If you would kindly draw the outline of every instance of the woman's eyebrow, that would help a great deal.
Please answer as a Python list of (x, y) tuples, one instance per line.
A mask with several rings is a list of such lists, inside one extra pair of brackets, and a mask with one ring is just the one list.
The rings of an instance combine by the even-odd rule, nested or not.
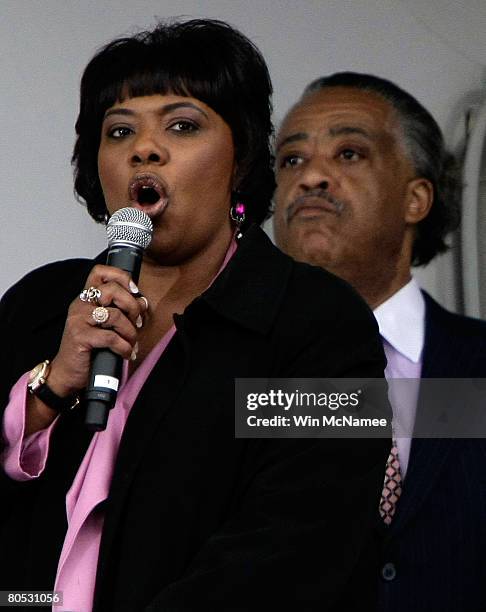
[[(161, 107), (158, 112), (165, 114), (179, 108), (191, 108), (197, 111), (201, 114), (208, 120), (208, 116), (205, 111), (196, 105), (190, 102), (174, 102)], [(103, 120), (107, 119), (110, 116), (116, 115), (129, 116), (133, 116), (137, 114), (137, 112), (131, 109), (120, 107), (122, 108), (109, 109), (106, 111)]]
[(204, 116), (208, 119), (208, 116), (204, 110), (198, 106), (190, 102), (176, 102), (164, 106), (162, 109), (164, 113), (183, 107), (193, 108)]
[(136, 114), (135, 112), (129, 109), (123, 108), (120, 108), (116, 109), (110, 109), (105, 112), (103, 119), (104, 120), (113, 115), (115, 115), (132, 116)]

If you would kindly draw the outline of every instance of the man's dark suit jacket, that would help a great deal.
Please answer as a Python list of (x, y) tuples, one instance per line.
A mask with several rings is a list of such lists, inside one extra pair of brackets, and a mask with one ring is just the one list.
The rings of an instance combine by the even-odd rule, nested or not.
[[(302, 610), (366, 610), (377, 604), (368, 598), (376, 569), (369, 561), (372, 555), (372, 530), (383, 479), (383, 469), (390, 447), (389, 440), (234, 439), (234, 377), (377, 377), (383, 374), (384, 357), (373, 315), (349, 286), (324, 271), (296, 263), (278, 251), (258, 227), (246, 232), (232, 260), (209, 289), (176, 318), (177, 332), (144, 386), (131, 411), (122, 438), (108, 500), (104, 505), (105, 518), (99, 557), (94, 610), (100, 612), (285, 609)], [(15, 482), (3, 476), (0, 511), (3, 515), (0, 537), (0, 589), (51, 589), (66, 528), (65, 496), (91, 437), (83, 429), (81, 409), (61, 417), (55, 429), (45, 473), (35, 482)], [(78, 295), (94, 262), (86, 260), (73, 260), (50, 265), (27, 276), (5, 296), (0, 306), (1, 358), (0, 405), (6, 405), (10, 388), (21, 374), (57, 352), (69, 303)]]
[[(486, 610), (486, 439), (423, 439), (415, 438), (412, 443), (409, 465), (402, 493), (393, 522), (386, 532), (380, 581), (380, 610), (388, 612), (474, 612)], [(422, 373), (422, 378), (486, 378), (486, 322), (450, 313), (441, 307), (425, 293), (426, 305), (425, 337)], [(419, 399), (417, 417), (421, 408)]]

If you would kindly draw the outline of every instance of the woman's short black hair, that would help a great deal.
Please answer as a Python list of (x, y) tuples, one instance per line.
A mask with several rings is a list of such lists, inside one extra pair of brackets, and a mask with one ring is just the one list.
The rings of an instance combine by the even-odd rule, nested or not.
[(77, 137), (72, 158), (75, 180), (75, 193), (86, 203), (88, 211), (96, 221), (103, 222), (107, 211), (98, 175), (97, 160), (103, 118), (106, 110), (125, 97), (172, 93), (199, 99), (220, 115), (232, 130), (238, 171), (236, 185), (240, 198), (246, 205), (246, 215), (249, 222), (261, 223), (268, 217), (271, 198), (274, 190), (273, 163), (270, 139), (273, 133), (271, 96), (272, 87), (266, 63), (256, 46), (242, 33), (220, 20), (196, 19), (187, 21), (161, 21), (152, 31), (142, 31), (131, 37), (116, 39), (101, 49), (88, 64), (82, 76), (80, 96), (80, 110), (76, 125)]
[(433, 186), (434, 198), (429, 214), (417, 224), (412, 253), (412, 265), (425, 265), (439, 253), (444, 252), (448, 247), (445, 241), (446, 234), (458, 228), (460, 220), (460, 206), (462, 187), (459, 165), (454, 155), (446, 150), (441, 130), (431, 114), (410, 94), (389, 80), (374, 75), (350, 72), (341, 72), (315, 80), (306, 87), (302, 97), (315, 91), (335, 87), (348, 87), (376, 93), (390, 103), (395, 109), (409, 156), (415, 168), (416, 176), (428, 179)]

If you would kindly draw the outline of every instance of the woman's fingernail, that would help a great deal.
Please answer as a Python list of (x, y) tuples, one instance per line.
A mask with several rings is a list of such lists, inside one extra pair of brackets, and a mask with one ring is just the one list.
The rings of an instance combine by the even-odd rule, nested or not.
[(137, 359), (137, 355), (139, 347), (138, 342), (136, 342), (131, 354), (131, 360), (134, 361)]
[(136, 326), (137, 328), (141, 328), (143, 325), (143, 320), (141, 316), (142, 315), (138, 315), (136, 322)]
[(134, 294), (139, 293), (139, 290), (136, 284), (131, 280), (129, 282), (129, 287), (130, 291)]
[(142, 295), (138, 297), (143, 300), (145, 304), (146, 310), (148, 310), (148, 301), (146, 297)]

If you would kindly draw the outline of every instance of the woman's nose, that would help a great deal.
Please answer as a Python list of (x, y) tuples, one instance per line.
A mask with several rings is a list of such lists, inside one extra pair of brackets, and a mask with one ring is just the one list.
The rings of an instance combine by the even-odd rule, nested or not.
[(168, 162), (168, 152), (166, 148), (154, 138), (152, 134), (149, 133), (145, 134), (140, 134), (138, 138), (134, 141), (133, 149), (131, 153), (130, 160), (132, 165), (138, 165), (151, 164), (162, 165)]
[(147, 163), (160, 164), (161, 162), (161, 155), (157, 152), (153, 151), (149, 153), (145, 154), (139, 151), (132, 153), (131, 160), (132, 164), (137, 165), (142, 165)]

